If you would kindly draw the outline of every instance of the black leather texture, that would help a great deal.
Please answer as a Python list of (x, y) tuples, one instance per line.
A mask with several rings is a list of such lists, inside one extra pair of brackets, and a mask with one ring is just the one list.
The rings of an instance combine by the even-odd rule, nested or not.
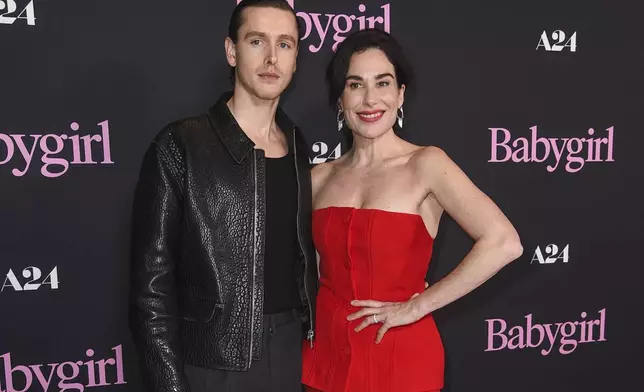
[[(139, 353), (144, 384), (150, 392), (188, 392), (189, 388), (183, 372), (184, 363), (215, 369), (246, 371), (261, 355), (265, 218), (265, 156), (242, 131), (226, 105), (232, 93), (224, 93), (206, 115), (177, 121), (167, 126), (157, 135), (144, 156), (135, 193), (133, 209), (131, 252), (130, 328)], [(295, 154), (298, 185), (298, 233), (300, 252), (297, 274), (303, 308), (302, 319), (306, 327), (306, 334), (312, 341), (317, 287), (317, 265), (311, 235), (311, 184), (308, 148), (300, 132), (279, 108), (275, 120), (289, 141), (290, 152)]]

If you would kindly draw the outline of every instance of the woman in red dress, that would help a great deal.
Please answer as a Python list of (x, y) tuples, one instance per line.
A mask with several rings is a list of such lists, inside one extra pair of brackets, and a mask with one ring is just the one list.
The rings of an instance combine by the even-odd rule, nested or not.
[[(348, 37), (338, 48), (327, 70), (331, 104), (338, 109), (338, 129), (350, 129), (352, 144), (348, 152), (336, 160), (315, 166), (312, 172), (313, 198), (313, 239), (319, 255), (320, 286), (318, 295), (315, 339), (303, 345), (303, 382), (310, 391), (339, 392), (407, 392), (438, 391), (443, 388), (444, 362), (443, 345), (431, 313), (472, 291), (521, 254), (522, 248), (517, 231), (495, 204), (475, 186), (451, 159), (440, 148), (416, 146), (401, 139), (395, 132), (403, 126), (405, 89), (410, 83), (408, 65), (396, 41), (387, 33), (376, 30), (365, 30)], [(454, 271), (426, 290), (424, 282), (442, 212), (452, 216), (475, 241), (472, 249)]]

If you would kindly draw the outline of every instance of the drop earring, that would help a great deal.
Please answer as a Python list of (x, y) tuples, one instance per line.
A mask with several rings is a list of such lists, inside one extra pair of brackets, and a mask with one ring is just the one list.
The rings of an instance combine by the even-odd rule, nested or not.
[(338, 131), (341, 131), (344, 126), (344, 118), (342, 109), (339, 109), (338, 112), (336, 119), (337, 119), (337, 123)]
[(401, 129), (403, 126), (404, 112), (402, 106), (398, 109), (400, 109), (400, 114), (397, 118), (398, 125)]

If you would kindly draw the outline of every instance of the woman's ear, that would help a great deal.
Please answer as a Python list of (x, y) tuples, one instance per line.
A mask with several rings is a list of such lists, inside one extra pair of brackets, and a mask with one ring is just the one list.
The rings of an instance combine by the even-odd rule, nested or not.
[(399, 103), (398, 107), (402, 107), (402, 106), (404, 103), (405, 93), (406, 87), (404, 84), (400, 86), (399, 91), (399, 98), (398, 96)]

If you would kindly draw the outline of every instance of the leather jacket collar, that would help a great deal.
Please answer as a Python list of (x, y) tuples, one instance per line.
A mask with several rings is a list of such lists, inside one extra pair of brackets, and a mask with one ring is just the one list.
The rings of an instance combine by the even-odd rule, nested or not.
[[(234, 94), (230, 91), (222, 94), (214, 106), (208, 110), (208, 116), (211, 123), (221, 139), (225, 147), (234, 159), (236, 163), (241, 164), (252, 151), (255, 146), (254, 142), (249, 138), (241, 128), (228, 107), (227, 103)], [(276, 120), (277, 124), (287, 138), (291, 152), (293, 148), (292, 144), (292, 133), (295, 126), (288, 116), (284, 113), (282, 109), (278, 106), (276, 113)]]

